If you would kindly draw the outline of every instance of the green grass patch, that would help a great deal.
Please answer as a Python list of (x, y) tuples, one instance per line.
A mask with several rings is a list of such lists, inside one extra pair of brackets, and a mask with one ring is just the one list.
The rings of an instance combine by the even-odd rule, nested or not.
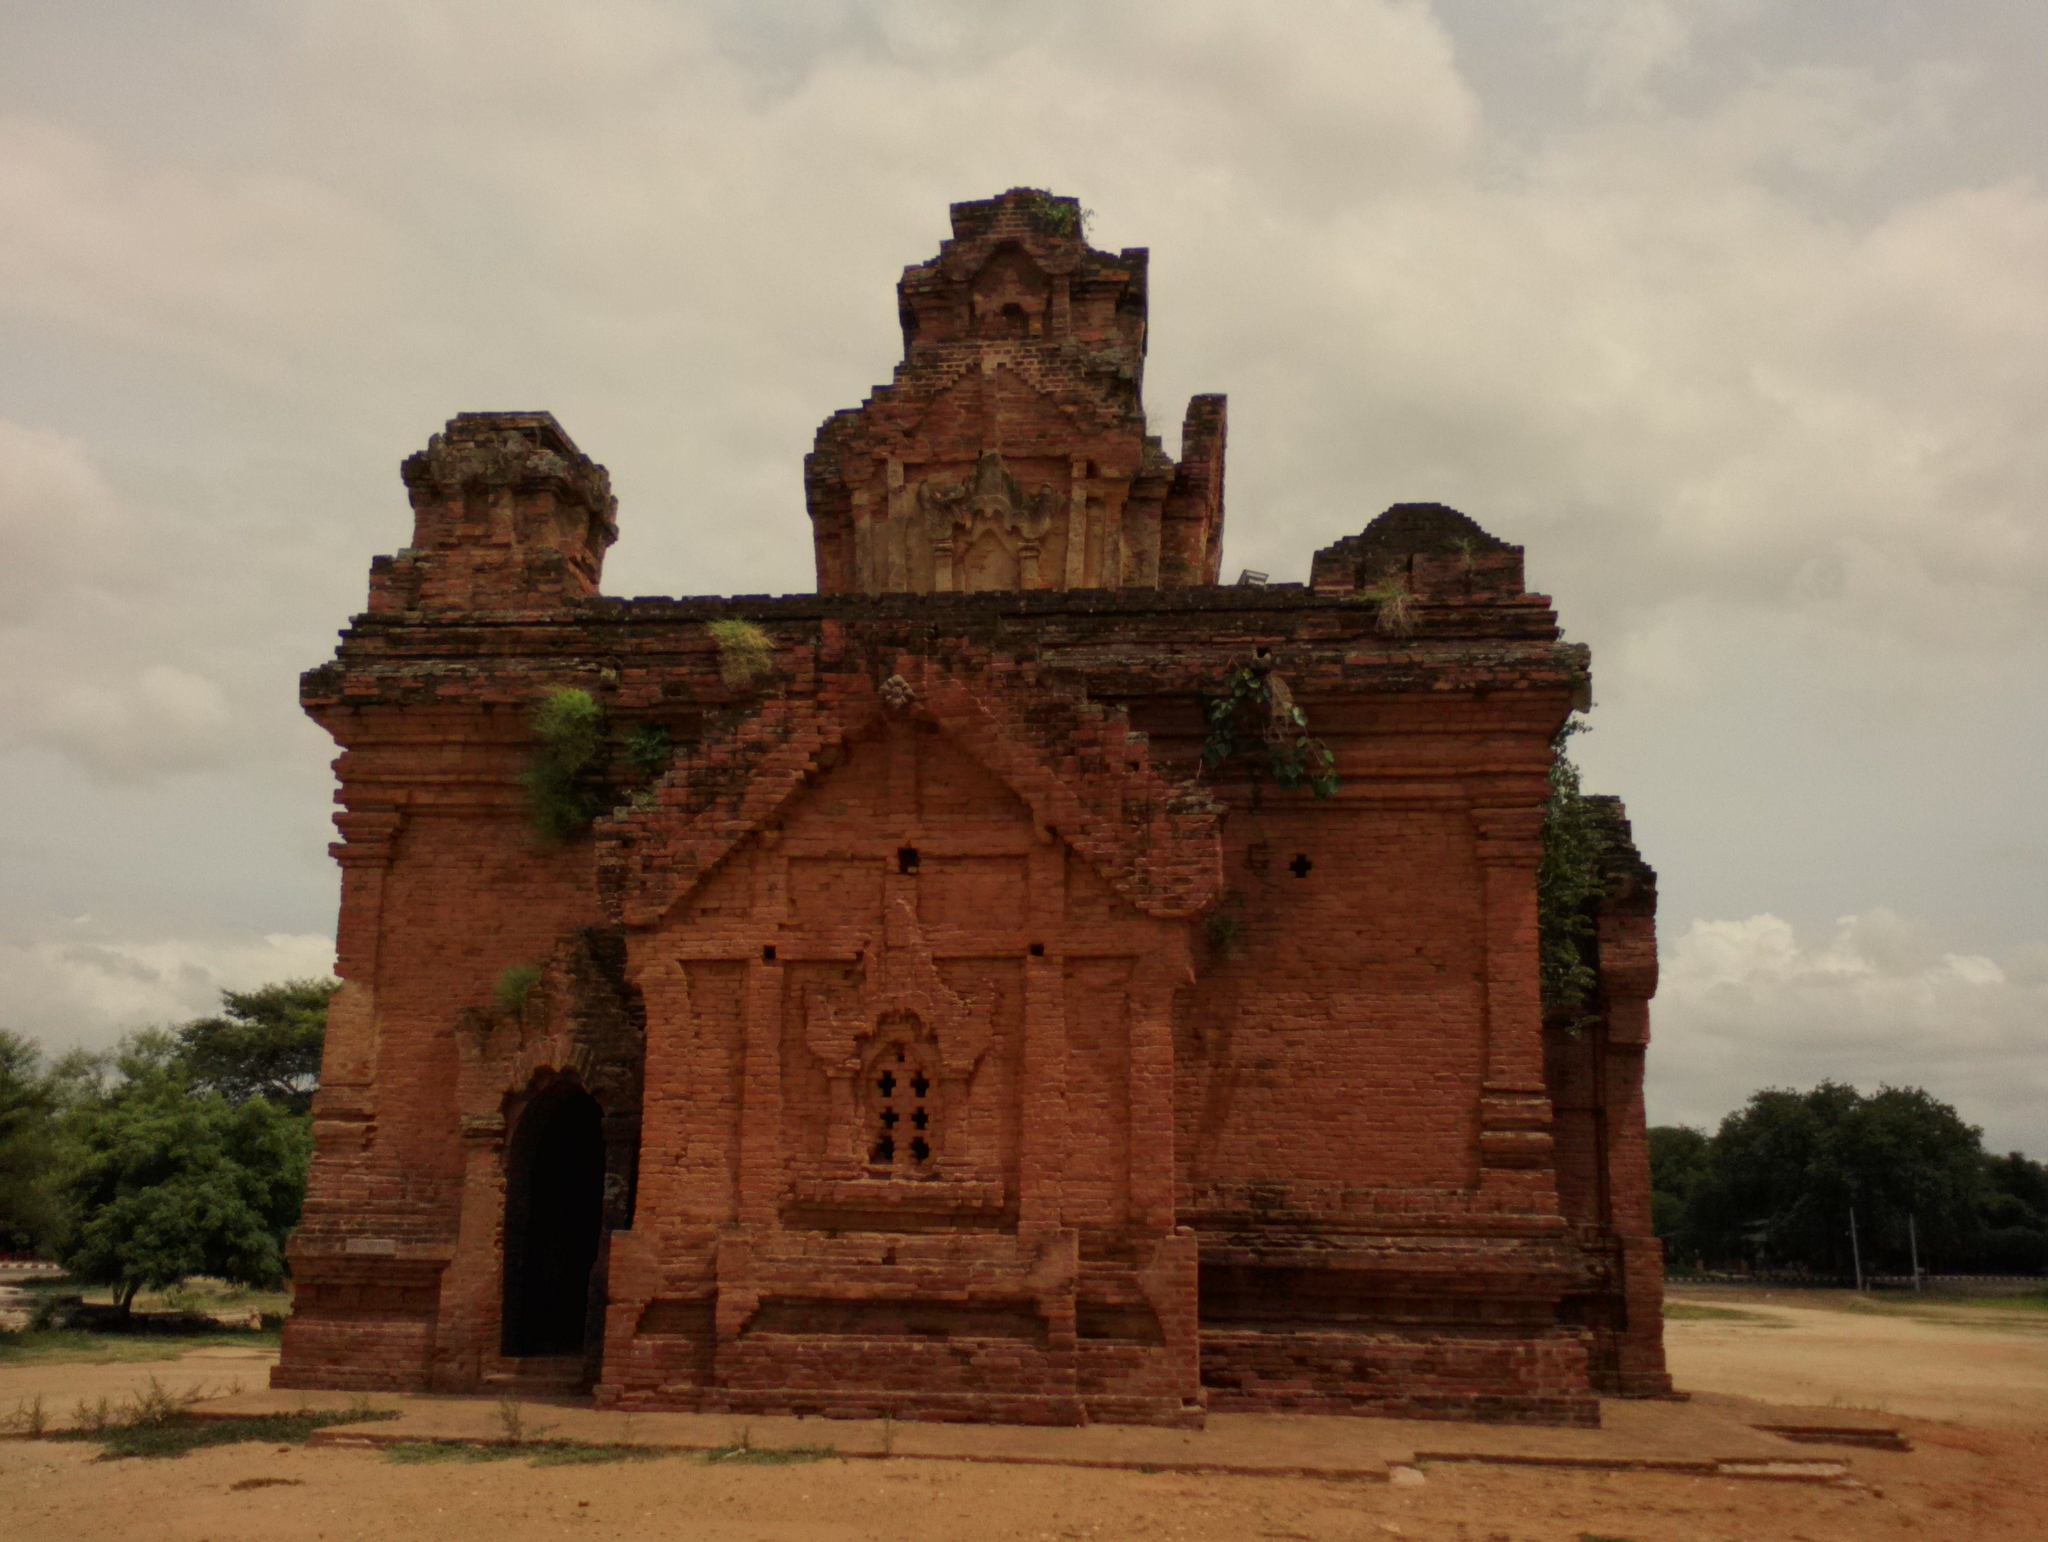
[(53, 1440), (98, 1443), (103, 1447), (99, 1460), (180, 1457), (195, 1449), (244, 1443), (303, 1444), (316, 1429), (395, 1418), (394, 1412), (369, 1410), (339, 1410), (223, 1419), (199, 1418), (187, 1413), (168, 1414), (142, 1422), (56, 1432), (46, 1437)]
[(533, 1462), (535, 1466), (588, 1465), (657, 1460), (676, 1454), (664, 1448), (613, 1444), (599, 1444), (551, 1443), (534, 1452)]
[(388, 1445), (383, 1449), (388, 1460), (403, 1465), (432, 1465), (454, 1463), (483, 1463), (510, 1460), (531, 1454), (531, 1448), (494, 1443), (474, 1443), (447, 1441), (405, 1441)]
[(70, 1363), (149, 1363), (175, 1359), (199, 1348), (229, 1346), (275, 1350), (281, 1341), (278, 1330), (231, 1330), (192, 1334), (117, 1334), (52, 1329), (0, 1334), (0, 1366)]
[(1662, 1309), (1666, 1320), (1687, 1321), (1717, 1321), (1736, 1322), (1765, 1327), (1784, 1327), (1784, 1322), (1765, 1314), (1732, 1308), (1698, 1305), (1690, 1303), (1667, 1301)]
[(753, 1465), (788, 1465), (821, 1461), (836, 1455), (834, 1447), (796, 1447), (778, 1448), (758, 1447), (743, 1443), (708, 1451), (703, 1458), (707, 1463)]
[(389, 1461), (403, 1465), (432, 1465), (456, 1463), (486, 1463), (528, 1459), (534, 1466), (594, 1465), (658, 1460), (675, 1454), (665, 1448), (614, 1444), (584, 1444), (560, 1441), (539, 1441), (516, 1444), (495, 1442), (409, 1441), (394, 1443), (384, 1448)]

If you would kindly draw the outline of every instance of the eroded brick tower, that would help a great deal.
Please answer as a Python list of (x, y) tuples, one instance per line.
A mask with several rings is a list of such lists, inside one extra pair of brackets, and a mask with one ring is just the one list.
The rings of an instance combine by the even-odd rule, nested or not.
[[(405, 465), (415, 542), (372, 568), (371, 606), (303, 685), (305, 707), (341, 744), (339, 970), (280, 1386), (578, 1386), (613, 1405), (1033, 1421), (1199, 1421), (1204, 1408), (1298, 1408), (1586, 1422), (1599, 1392), (1667, 1391), (1639, 1091), (1654, 960), (1654, 883), (1611, 805), (1607, 895), (1596, 914), (1601, 986), (1584, 1021), (1544, 1026), (1534, 883), (1553, 734), (1587, 687), (1586, 659), (1522, 582), (1521, 553), (1448, 508), (1403, 504), (1317, 555), (1310, 586), (1217, 587), (1223, 508), (1224, 400), (1191, 402), (1177, 464), (1145, 430), (1146, 254), (1089, 249), (1074, 200), (1022, 190), (953, 208), (954, 238), (898, 286), (906, 352), (892, 384), (823, 425), (805, 470), (819, 593), (768, 601), (602, 599), (597, 579), (616, 528), (608, 479), (545, 413), (462, 415)], [(592, 816), (538, 836), (536, 704), (568, 690), (602, 714), (568, 775)], [(1302, 749), (1293, 704), (1334, 757), (1335, 786), (1285, 785)], [(1204, 705), (1235, 690), (1267, 728), (1222, 740)]]

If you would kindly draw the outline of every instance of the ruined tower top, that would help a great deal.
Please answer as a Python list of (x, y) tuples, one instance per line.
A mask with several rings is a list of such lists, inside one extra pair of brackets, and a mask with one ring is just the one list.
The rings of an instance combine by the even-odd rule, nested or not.
[(371, 611), (524, 611), (552, 608), (597, 594), (605, 551), (617, 537), (616, 506), (607, 471), (581, 452), (548, 411), (462, 413), (400, 468), (415, 512), (412, 545), (371, 565)]
[(1032, 189), (1013, 189), (995, 198), (951, 206), (953, 236), (932, 260), (906, 269), (897, 289), (906, 352), (891, 384), (823, 424), (806, 465), (806, 498), (813, 526), (821, 593), (1185, 587), (1215, 582), (1220, 559), (1225, 416), (1223, 396), (1198, 396), (1189, 403), (1178, 465), (1147, 432), (1141, 393), (1147, 334), (1145, 249), (1106, 253), (1086, 244), (1078, 201)]

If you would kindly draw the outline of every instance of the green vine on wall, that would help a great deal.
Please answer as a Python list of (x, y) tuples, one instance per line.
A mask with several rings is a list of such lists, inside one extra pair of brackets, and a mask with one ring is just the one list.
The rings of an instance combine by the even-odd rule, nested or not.
[(1202, 767), (1212, 771), (1240, 757), (1256, 781), (1262, 767), (1282, 789), (1306, 787), (1318, 798), (1333, 798), (1339, 786), (1334, 755), (1324, 743), (1308, 734), (1308, 719), (1282, 678), (1265, 665), (1240, 665), (1225, 678), (1222, 693), (1204, 704), (1207, 731), (1201, 754)]
[(1601, 865), (1607, 841), (1592, 805), (1582, 793), (1580, 771), (1566, 750), (1570, 738), (1588, 727), (1575, 716), (1564, 724), (1553, 741), (1553, 760), (1543, 828), (1543, 850), (1538, 870), (1540, 976), (1545, 1017), (1577, 1031), (1590, 1020), (1587, 1010), (1597, 988), (1594, 905), (1607, 883)]

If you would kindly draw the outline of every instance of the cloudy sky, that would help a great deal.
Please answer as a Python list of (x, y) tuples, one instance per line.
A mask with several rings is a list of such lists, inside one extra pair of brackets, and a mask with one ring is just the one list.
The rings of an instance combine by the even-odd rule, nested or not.
[(295, 681), (361, 601), (367, 560), (410, 534), (396, 463), (456, 410), (549, 407), (615, 478), (624, 532), (606, 575), (612, 593), (786, 592), (812, 583), (799, 465), (818, 420), (885, 378), (899, 351), (891, 283), (944, 236), (946, 203), (1028, 183), (1080, 197), (1097, 245), (1153, 248), (1151, 404), (1170, 442), (1190, 391), (1226, 390), (1233, 412), (1226, 562), (1300, 580), (1312, 552), (1400, 498), (1450, 501), (1513, 542), (1596, 660), (1595, 732), (1579, 742), (1590, 786), (1623, 793), (1664, 889), (1652, 1118), (1711, 1123), (1759, 1084), (1918, 1082), (1957, 1102), (1996, 1147), (2048, 1148), (2048, 209), (2047, 10), (2003, 0), (1143, 0), (671, 0), (0, 3), (0, 1022), (63, 1048), (207, 1009), (218, 990), (326, 967), (337, 883), (326, 854), (330, 745), (295, 709)]

